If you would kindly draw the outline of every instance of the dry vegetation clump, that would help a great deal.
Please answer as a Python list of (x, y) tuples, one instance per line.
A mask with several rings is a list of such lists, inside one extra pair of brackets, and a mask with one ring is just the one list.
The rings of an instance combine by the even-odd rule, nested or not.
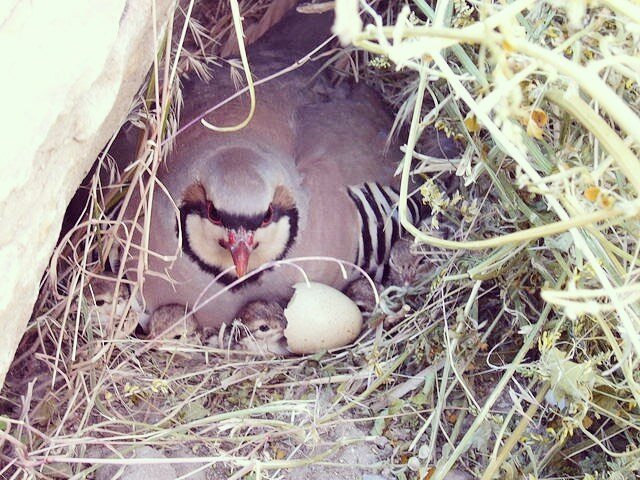
[[(204, 10), (186, 3), (175, 17), (194, 14), (186, 23), (191, 36), (183, 46), (181, 28), (169, 33), (170, 43), (131, 119), (146, 127), (136, 164), (119, 172), (106, 155), (99, 160), (82, 219), (62, 240), (44, 280), (41, 297), (0, 399), (0, 476), (83, 477), (105, 463), (124, 465), (141, 461), (125, 457), (137, 447), (148, 446), (202, 468), (214, 467), (212, 478), (295, 478), (303, 470), (309, 478), (359, 478), (368, 471), (399, 479), (441, 479), (454, 468), (475, 478), (525, 478), (632, 479), (640, 473), (640, 221), (640, 9), (630, 0), (489, 2), (415, 0), (409, 5), (338, 0), (336, 32), (346, 46), (323, 58), (339, 80), (356, 75), (376, 87), (397, 113), (395, 135), (404, 143), (401, 170), (403, 185), (399, 213), (431, 267), (409, 287), (389, 287), (357, 343), (349, 349), (298, 358), (264, 359), (206, 346), (199, 339), (154, 343), (133, 334), (127, 315), (135, 315), (135, 284), (127, 301), (112, 304), (111, 321), (96, 321), (88, 286), (102, 275), (119, 220), (117, 204), (128, 199), (126, 185), (158, 167), (167, 134), (176, 129), (169, 107), (177, 104), (178, 74), (196, 70), (202, 77), (217, 45), (228, 45), (231, 23), (226, 1)], [(406, 221), (406, 197), (417, 193), (434, 212), (429, 224), (414, 227)], [(432, 158), (421, 154), (434, 140), (464, 145), (455, 158)], [(276, 1), (241, 4), (242, 15), (258, 24)], [(354, 466), (346, 468), (343, 451), (363, 446)], [(422, 185), (418, 192), (408, 192), (412, 172)], [(333, 473), (327, 477), (309, 476), (322, 470)], [(120, 276), (114, 287), (128, 283)]]

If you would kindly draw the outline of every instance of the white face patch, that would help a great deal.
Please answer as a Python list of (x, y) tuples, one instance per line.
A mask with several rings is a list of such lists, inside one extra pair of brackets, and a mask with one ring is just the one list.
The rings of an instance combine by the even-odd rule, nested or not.
[(227, 235), (226, 230), (221, 226), (215, 225), (210, 221), (196, 214), (188, 214), (186, 220), (186, 232), (191, 250), (205, 263), (218, 268), (224, 270), (234, 265), (230, 252), (219, 244), (219, 240), (227, 240)]
[(273, 222), (267, 226), (259, 229), (255, 232), (254, 239), (260, 245), (250, 254), (248, 269), (252, 270), (265, 263), (272, 261), (281, 256), (287, 245), (290, 232), (289, 217), (283, 216), (277, 222)]
[[(228, 237), (227, 231), (224, 227), (215, 225), (210, 221), (196, 214), (189, 214), (186, 218), (185, 226), (190, 248), (205, 264), (223, 270), (235, 266), (229, 250), (220, 245), (220, 240), (226, 241)], [(257, 246), (251, 253), (249, 257), (248, 271), (252, 271), (265, 263), (272, 261), (281, 256), (288, 242), (290, 230), (289, 217), (285, 216), (265, 227), (257, 229), (254, 235), (254, 241)], [(235, 270), (229, 273), (235, 276)]]

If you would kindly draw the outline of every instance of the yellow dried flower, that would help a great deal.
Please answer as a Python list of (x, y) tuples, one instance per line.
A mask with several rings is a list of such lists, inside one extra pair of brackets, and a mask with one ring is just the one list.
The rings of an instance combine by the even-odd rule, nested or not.
[(604, 209), (608, 209), (612, 208), (615, 203), (615, 201), (613, 197), (612, 196), (605, 193), (603, 193), (599, 196), (598, 201), (598, 203), (600, 207)]
[(542, 139), (544, 131), (543, 128), (547, 124), (548, 120), (547, 114), (543, 110), (536, 108), (531, 113), (528, 119), (527, 126), (527, 134), (531, 137), (538, 139)]
[(584, 196), (587, 200), (591, 202), (595, 202), (599, 195), (600, 191), (599, 187), (595, 186), (590, 186), (586, 188), (584, 192)]
[(464, 123), (466, 127), (470, 133), (475, 133), (479, 131), (481, 127), (477, 120), (477, 118), (473, 115), (467, 115), (467, 116), (464, 121)]

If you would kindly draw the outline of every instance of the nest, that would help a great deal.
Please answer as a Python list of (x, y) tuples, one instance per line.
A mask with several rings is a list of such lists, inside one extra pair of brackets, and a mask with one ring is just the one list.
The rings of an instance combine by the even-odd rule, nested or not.
[[(409, 286), (384, 290), (380, 310), (372, 315), (356, 343), (349, 348), (305, 357), (263, 358), (192, 342), (150, 342), (136, 337), (130, 317), (131, 300), (110, 303), (109, 322), (96, 322), (89, 308), (98, 303), (87, 287), (103, 276), (119, 220), (118, 207), (129, 198), (128, 186), (145, 169), (159, 168), (161, 148), (121, 172), (105, 153), (96, 164), (82, 218), (61, 240), (44, 280), (41, 295), (0, 399), (0, 473), (8, 478), (81, 478), (113, 474), (117, 468), (143, 464), (152, 469), (174, 461), (177, 474), (236, 479), (356, 478), (375, 473), (387, 478), (440, 479), (453, 469), (472, 478), (632, 478), (640, 472), (640, 286), (639, 282), (640, 98), (637, 6), (626, 0), (603, 0), (597, 4), (520, 1), (509, 3), (416, 1), (412, 9), (389, 2), (364, 3), (337, 1), (336, 32), (346, 48), (335, 46), (325, 58), (336, 82), (355, 77), (375, 87), (396, 112), (395, 135), (403, 142), (401, 218), (407, 201), (409, 175), (421, 180), (418, 194), (434, 213), (428, 226), (405, 225), (432, 267)], [(234, 53), (232, 14), (225, 2), (203, 5), (198, 2), (178, 8), (169, 48), (128, 120), (145, 128), (138, 145), (161, 144), (176, 130), (175, 112), (179, 104), (179, 74), (206, 77), (209, 62), (220, 62), (218, 52)], [(257, 32), (265, 31), (289, 3), (262, 1), (241, 3), (240, 10)], [(422, 155), (434, 137), (465, 146), (455, 158)]]

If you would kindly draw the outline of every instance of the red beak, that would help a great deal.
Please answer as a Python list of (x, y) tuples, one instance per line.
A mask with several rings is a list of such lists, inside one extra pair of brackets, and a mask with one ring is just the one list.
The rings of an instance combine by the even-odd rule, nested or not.
[(221, 245), (228, 249), (232, 257), (236, 269), (237, 277), (241, 278), (247, 273), (250, 254), (254, 248), (253, 232), (248, 232), (242, 228), (237, 231), (231, 229), (228, 233), (228, 241), (220, 241)]
[(232, 258), (235, 265), (238, 278), (243, 277), (247, 272), (249, 257), (251, 252), (250, 248), (245, 241), (239, 241), (234, 245), (229, 247)]

